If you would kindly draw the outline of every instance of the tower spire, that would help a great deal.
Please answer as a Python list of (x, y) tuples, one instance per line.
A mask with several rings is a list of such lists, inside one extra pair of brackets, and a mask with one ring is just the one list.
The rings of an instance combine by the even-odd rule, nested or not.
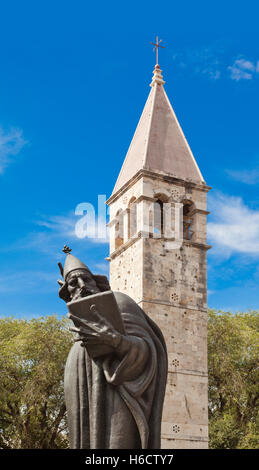
[(164, 82), (160, 66), (157, 64), (154, 69), (150, 92), (132, 140), (122, 167), (113, 191), (113, 195), (116, 193), (140, 171), (145, 170), (162, 173), (182, 180), (189, 181), (199, 184), (205, 184), (205, 183), (194, 157), (185, 137), (163, 86)]

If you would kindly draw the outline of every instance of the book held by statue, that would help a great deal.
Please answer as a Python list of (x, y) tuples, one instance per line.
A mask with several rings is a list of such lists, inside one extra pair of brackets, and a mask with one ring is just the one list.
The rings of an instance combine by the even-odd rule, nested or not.
[[(98, 318), (91, 308), (95, 307), (99, 314), (107, 320), (113, 327), (117, 331), (121, 334), (125, 334), (124, 324), (114, 295), (112, 291), (106, 291), (85, 297), (81, 299), (67, 303), (69, 312), (80, 319), (84, 320), (89, 324), (98, 322)], [(104, 344), (87, 344), (86, 348), (90, 356), (93, 358), (99, 357), (114, 352), (114, 350), (111, 346)], [(76, 327), (81, 327), (80, 323), (73, 319), (73, 321)]]

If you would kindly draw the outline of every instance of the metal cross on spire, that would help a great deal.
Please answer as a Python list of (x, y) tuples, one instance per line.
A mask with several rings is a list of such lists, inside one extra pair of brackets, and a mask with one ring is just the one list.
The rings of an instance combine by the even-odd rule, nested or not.
[(73, 250), (70, 248), (66, 245), (64, 245), (64, 247), (62, 251), (66, 254), (68, 254)]
[(160, 45), (161, 41), (162, 42), (161, 38), (160, 40), (158, 40), (158, 36), (157, 35), (156, 42), (156, 43), (151, 42), (149, 43), (156, 47), (153, 48), (153, 51), (157, 50), (156, 51), (156, 65), (158, 65), (158, 48), (165, 48), (165, 47)]

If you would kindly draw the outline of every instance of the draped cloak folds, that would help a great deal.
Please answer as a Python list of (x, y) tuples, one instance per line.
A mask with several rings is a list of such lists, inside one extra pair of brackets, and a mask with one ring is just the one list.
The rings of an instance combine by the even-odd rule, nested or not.
[[(97, 449), (128, 448), (159, 449), (161, 436), (161, 421), (167, 374), (167, 355), (165, 341), (159, 328), (130, 297), (122, 293), (114, 292), (115, 297), (123, 320), (126, 333), (132, 340), (130, 350), (120, 359), (113, 354), (93, 360), (89, 356), (86, 349), (77, 342), (72, 347), (67, 360), (65, 371), (64, 383), (68, 422), (70, 444), (70, 448)], [(139, 371), (136, 376), (135, 370)]]

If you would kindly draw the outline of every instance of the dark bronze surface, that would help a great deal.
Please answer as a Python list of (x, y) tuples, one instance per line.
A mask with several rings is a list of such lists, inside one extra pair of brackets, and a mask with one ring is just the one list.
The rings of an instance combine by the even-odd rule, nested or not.
[[(74, 344), (69, 354), (65, 369), (64, 383), (70, 442), (70, 448), (95, 449), (135, 449), (139, 448), (160, 449), (161, 421), (167, 374), (167, 355), (165, 341), (159, 328), (128, 295), (118, 292), (113, 292), (117, 304), (116, 315), (120, 315), (125, 329), (119, 332), (115, 327), (116, 323), (111, 320), (111, 313), (105, 310), (105, 300), (109, 295), (90, 306), (86, 303), (88, 311), (85, 316), (82, 312), (82, 304), (79, 300), (89, 296), (100, 299), (100, 293), (110, 289), (109, 283), (106, 277), (93, 275), (85, 265), (70, 254), (71, 249), (67, 249), (65, 281), (58, 280), (60, 297), (68, 303), (75, 302), (81, 309), (79, 317), (75, 308), (71, 308), (68, 317), (75, 323), (71, 329), (76, 335)], [(112, 351), (101, 356), (95, 357), (89, 355), (89, 351), (100, 350), (101, 344), (104, 351)], [(89, 317), (89, 307), (92, 313)]]

